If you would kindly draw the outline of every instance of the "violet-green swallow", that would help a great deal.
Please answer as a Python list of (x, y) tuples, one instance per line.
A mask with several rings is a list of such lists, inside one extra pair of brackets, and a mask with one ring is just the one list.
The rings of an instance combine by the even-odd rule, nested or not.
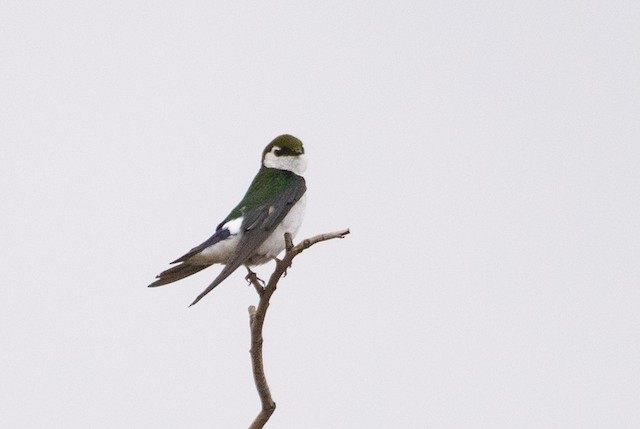
[(214, 264), (225, 264), (224, 268), (208, 287), (197, 297), (191, 305), (195, 304), (230, 275), (241, 265), (248, 267), (266, 263), (276, 258), (285, 248), (284, 233), (289, 232), (293, 237), (297, 232), (304, 216), (306, 195), (306, 183), (302, 175), (307, 167), (302, 141), (290, 135), (281, 135), (268, 144), (262, 154), (262, 165), (241, 201), (218, 226), (211, 237), (170, 264), (179, 264), (160, 273), (157, 278), (149, 287), (155, 287), (174, 282), (198, 272)]

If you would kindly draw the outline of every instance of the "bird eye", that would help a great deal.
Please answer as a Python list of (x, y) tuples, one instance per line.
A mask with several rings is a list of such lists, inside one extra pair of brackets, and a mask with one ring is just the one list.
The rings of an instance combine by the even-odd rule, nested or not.
[(282, 149), (277, 148), (277, 149), (274, 150), (274, 154), (277, 156), (281, 156), (282, 152), (283, 152)]

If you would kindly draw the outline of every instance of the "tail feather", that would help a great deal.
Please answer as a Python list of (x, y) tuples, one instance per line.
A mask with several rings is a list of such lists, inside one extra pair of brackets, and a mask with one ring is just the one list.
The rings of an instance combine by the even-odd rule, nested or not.
[(208, 267), (210, 265), (193, 265), (185, 263), (172, 267), (162, 272), (157, 276), (157, 280), (150, 284), (148, 287), (155, 287), (165, 285), (179, 280), (189, 276), (198, 272)]
[(218, 285), (223, 281), (239, 267), (240, 263), (235, 263), (233, 264), (226, 264), (224, 268), (209, 286), (191, 303), (189, 307), (193, 306)]

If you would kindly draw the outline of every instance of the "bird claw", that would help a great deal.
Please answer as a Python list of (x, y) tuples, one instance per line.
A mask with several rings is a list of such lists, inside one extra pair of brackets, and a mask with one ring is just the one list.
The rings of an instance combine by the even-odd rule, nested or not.
[[(292, 262), (284, 269), (283, 274), (282, 276), (285, 277), (287, 276), (288, 270), (288, 269), (292, 267)], [(282, 262), (282, 260), (278, 259), (279, 258), (274, 258), (277, 264), (283, 263)]]
[(257, 276), (258, 275), (247, 267), (248, 273), (245, 277), (245, 280), (250, 284), (256, 285), (257, 284), (261, 286), (263, 289), (265, 286), (265, 282)]

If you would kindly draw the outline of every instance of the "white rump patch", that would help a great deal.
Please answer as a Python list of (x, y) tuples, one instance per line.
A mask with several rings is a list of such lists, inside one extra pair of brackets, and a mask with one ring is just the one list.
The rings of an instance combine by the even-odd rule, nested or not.
[(239, 216), (241, 217), (229, 221), (222, 226), (222, 229), (228, 229), (231, 235), (235, 235), (240, 232), (241, 227), (243, 219), (243, 216)]
[(239, 241), (241, 234), (241, 228), (243, 217), (242, 217), (229, 221), (222, 226), (222, 229), (229, 229), (230, 236), (225, 239), (214, 244), (204, 249), (197, 254), (188, 259), (190, 263), (199, 264), (205, 264), (226, 263), (229, 258), (234, 251)]

